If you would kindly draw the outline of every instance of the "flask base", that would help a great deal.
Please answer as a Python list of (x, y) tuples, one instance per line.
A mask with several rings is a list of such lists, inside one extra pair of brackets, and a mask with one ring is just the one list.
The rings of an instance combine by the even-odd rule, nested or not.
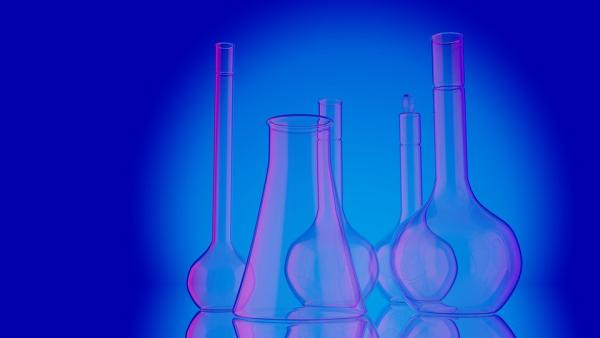
[(409, 302), (418, 312), (426, 314), (438, 315), (455, 316), (488, 316), (496, 313), (498, 310), (476, 308), (472, 307), (466, 307), (460, 308), (453, 306), (447, 305), (442, 302), (428, 301), (414, 301)]

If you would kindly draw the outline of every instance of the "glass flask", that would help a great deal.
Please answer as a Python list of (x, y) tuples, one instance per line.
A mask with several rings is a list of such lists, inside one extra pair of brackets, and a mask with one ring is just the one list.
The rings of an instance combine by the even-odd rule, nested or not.
[(521, 252), (516, 238), (510, 226), (481, 205), (472, 192), (467, 175), (466, 128), (463, 64), (463, 35), (458, 33), (442, 33), (432, 36), (433, 56), (435, 156), (435, 181), (432, 194), (426, 204), (406, 221), (404, 229), (395, 242), (392, 254), (392, 266), (408, 301), (421, 312), (452, 314), (485, 314), (494, 313), (502, 307), (513, 292), (521, 273)]
[(363, 297), (367, 296), (373, 288), (377, 279), (379, 267), (373, 246), (363, 237), (351, 227), (345, 215), (343, 207), (343, 173), (342, 150), (342, 101), (338, 99), (322, 99), (318, 101), (319, 111), (319, 115), (329, 117), (333, 122), (330, 133), (331, 138), (331, 163), (334, 181), (339, 203), (339, 213), (351, 254), (360, 289)]
[(196, 314), (188, 326), (186, 333), (186, 338), (236, 338), (236, 334), (233, 325), (233, 314), (229, 311), (225, 312), (221, 311), (201, 311)]
[(233, 56), (233, 44), (224, 42), (216, 43), (215, 105), (214, 116), (213, 190), (212, 215), (212, 238), (208, 249), (193, 263), (188, 274), (187, 284), (189, 292), (195, 304), (204, 310), (230, 310), (234, 302), (244, 269), (244, 263), (233, 247), (231, 241), (231, 192), (232, 122)]
[(321, 321), (287, 322), (275, 322), (246, 320), (238, 318), (234, 319), (234, 325), (238, 338), (337, 338), (341, 337), (348, 338), (378, 338), (377, 333), (370, 321), (365, 317), (360, 317), (351, 319), (340, 319)]
[(316, 115), (281, 115), (269, 119), (269, 156), (267, 172), (259, 213), (248, 260), (234, 309), (235, 315), (247, 318), (285, 320), (305, 320), (360, 317), (365, 311), (339, 212), (338, 202), (331, 172), (330, 155), (330, 119)]
[(407, 338), (479, 338), (483, 337), (488, 338), (514, 338), (515, 335), (503, 319), (497, 316), (487, 316), (479, 317), (475, 316), (461, 317), (454, 317), (450, 316), (442, 317), (419, 315), (412, 318), (401, 335), (400, 337)]
[(390, 303), (401, 303), (405, 302), (404, 294), (393, 272), (391, 254), (393, 245), (404, 228), (404, 223), (422, 204), (421, 154), (421, 137), (420, 114), (414, 111), (414, 102), (411, 96), (407, 94), (403, 96), (403, 112), (399, 114), (400, 157), (401, 199), (401, 214), (397, 225), (393, 232), (378, 245), (377, 254), (380, 268), (378, 280), (379, 286)]

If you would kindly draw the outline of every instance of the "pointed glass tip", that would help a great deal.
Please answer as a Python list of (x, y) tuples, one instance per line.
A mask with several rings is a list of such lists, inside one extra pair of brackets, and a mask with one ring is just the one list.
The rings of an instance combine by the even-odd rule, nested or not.
[(403, 112), (414, 112), (415, 105), (414, 98), (409, 94), (404, 94), (402, 100), (402, 106)]

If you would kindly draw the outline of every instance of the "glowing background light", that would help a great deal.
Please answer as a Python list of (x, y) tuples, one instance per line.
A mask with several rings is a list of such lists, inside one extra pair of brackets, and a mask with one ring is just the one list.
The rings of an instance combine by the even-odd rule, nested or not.
[[(348, 219), (358, 231), (375, 244), (392, 230), (399, 214), (399, 147), (396, 114), (401, 111), (402, 94), (409, 91), (414, 97), (422, 116), (423, 180), (424, 197), (428, 196), (433, 184), (433, 131), (430, 36), (438, 31), (455, 30), (465, 33), (465, 46), (469, 172), (474, 191), (482, 203), (511, 224), (519, 239), (523, 255), (523, 273), (512, 304), (510, 300), (506, 308), (515, 307), (530, 287), (546, 282), (558, 269), (557, 241), (562, 234), (548, 211), (560, 206), (562, 193), (560, 182), (552, 186), (547, 185), (560, 169), (552, 144), (557, 141), (541, 117), (546, 105), (533, 90), (535, 79), (522, 76), (520, 66), (494, 41), (495, 37), (481, 32), (477, 26), (453, 20), (424, 8), (388, 5), (379, 7), (345, 6), (342, 11), (308, 6), (287, 11), (268, 12), (244, 19), (217, 34), (235, 42), (237, 47), (234, 112), (232, 240), (241, 255), (247, 254), (256, 219), (266, 167), (267, 152), (266, 119), (275, 114), (315, 113), (318, 97), (341, 97), (345, 101), (344, 134), (344, 203)], [(147, 223), (143, 244), (153, 272), (151, 277), (155, 284), (174, 288), (170, 304), (172, 323), (183, 323), (182, 332), (193, 315), (194, 308), (185, 291), (185, 275), (191, 263), (208, 244), (210, 237), (212, 118), (212, 41), (197, 48), (197, 59), (181, 66), (181, 74), (164, 100), (162, 118), (157, 121), (147, 143), (143, 179), (146, 184), (141, 212)], [(157, 302), (148, 300), (148, 313), (140, 316), (146, 324), (166, 313), (154, 311), (158, 303), (166, 301), (156, 292)], [(526, 331), (526, 324), (506, 314), (505, 319), (518, 336)], [(379, 308), (382, 299), (376, 292), (366, 301), (370, 308)], [(369, 313), (374, 320), (378, 313)]]

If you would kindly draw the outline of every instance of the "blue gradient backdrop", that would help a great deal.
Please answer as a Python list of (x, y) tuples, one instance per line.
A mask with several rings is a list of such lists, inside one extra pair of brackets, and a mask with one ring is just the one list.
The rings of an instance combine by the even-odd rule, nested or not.
[[(445, 30), (465, 33), (465, 47), (469, 168), (473, 189), (482, 203), (512, 225), (519, 239), (523, 255), (523, 275), (513, 298), (500, 313), (518, 337), (563, 337), (586, 333), (589, 306), (594, 305), (597, 263), (594, 247), (598, 222), (589, 211), (597, 198), (596, 166), (588, 160), (598, 155), (593, 129), (598, 112), (589, 96), (598, 69), (591, 67), (595, 52), (588, 49), (592, 11), (571, 1), (567, 6), (527, 4), (510, 0), (486, 2), (350, 2), (258, 3), (232, 2), (156, 5), (57, 6), (47, 13), (42, 6), (28, 14), (32, 24), (15, 23), (15, 49), (30, 38), (37, 44), (26, 46), (14, 73), (15, 113), (11, 119), (27, 125), (26, 111), (38, 111), (39, 116), (27, 127), (33, 138), (24, 138), (14, 156), (32, 151), (40, 154), (46, 170), (14, 188), (27, 201), (27, 191), (43, 191), (41, 212), (56, 216), (56, 228), (38, 230), (31, 243), (59, 264), (41, 263), (40, 271), (47, 276), (56, 273), (69, 283), (50, 278), (48, 286), (64, 296), (49, 295), (48, 301), (72, 310), (82, 307), (78, 295), (96, 295), (86, 302), (91, 309), (70, 316), (73, 332), (87, 331), (96, 321), (94, 333), (133, 337), (181, 337), (196, 310), (184, 287), (188, 267), (207, 247), (210, 237), (214, 42), (235, 42), (233, 242), (240, 253), (247, 255), (260, 200), (267, 160), (267, 117), (280, 113), (316, 113), (317, 99), (326, 95), (344, 99), (344, 137), (345, 211), (354, 228), (375, 244), (392, 230), (400, 213), (397, 115), (402, 94), (411, 92), (422, 115), (424, 190), (429, 193), (433, 183), (433, 134), (430, 35)], [(375, 321), (386, 302), (377, 288), (367, 301), (370, 318)], [(19, 89), (33, 85), (41, 91), (36, 100), (17, 105)], [(29, 159), (22, 162), (30, 171), (40, 162)], [(42, 217), (34, 214), (23, 219), (39, 224)], [(14, 230), (17, 235), (27, 238), (26, 231)], [(27, 270), (18, 263), (14, 271)]]

